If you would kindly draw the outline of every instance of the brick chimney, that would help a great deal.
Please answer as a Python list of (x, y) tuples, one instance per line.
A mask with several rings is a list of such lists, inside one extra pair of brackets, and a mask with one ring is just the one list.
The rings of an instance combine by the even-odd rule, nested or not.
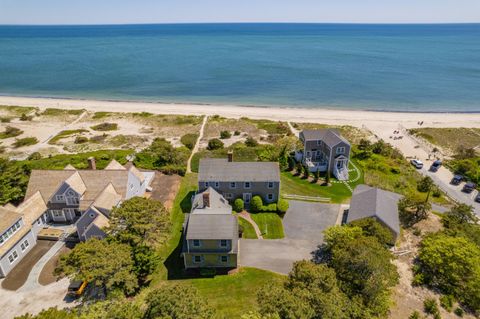
[(88, 160), (88, 168), (91, 170), (96, 170), (96, 159), (93, 157), (89, 157)]
[(204, 208), (209, 208), (210, 206), (210, 196), (209, 192), (204, 192), (203, 195), (203, 204)]
[(233, 151), (228, 151), (227, 156), (228, 162), (233, 162)]

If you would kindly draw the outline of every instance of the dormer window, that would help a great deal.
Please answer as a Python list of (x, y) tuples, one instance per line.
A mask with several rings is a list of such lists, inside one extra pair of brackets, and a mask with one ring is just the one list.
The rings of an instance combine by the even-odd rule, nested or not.
[(66, 193), (68, 194), (66, 195), (71, 197), (76, 195), (76, 193), (72, 190), (70, 190)]

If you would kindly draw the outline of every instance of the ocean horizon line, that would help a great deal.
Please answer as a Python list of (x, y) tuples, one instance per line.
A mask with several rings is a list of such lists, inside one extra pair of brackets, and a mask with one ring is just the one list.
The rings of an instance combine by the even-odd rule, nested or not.
[[(145, 100), (101, 98), (86, 98), (78, 97), (56, 96), (34, 95), (17, 95), (0, 93), (0, 97), (9, 98), (18, 98), (54, 100), (70, 101), (101, 102), (124, 103), (128, 103), (132, 104), (136, 103), (151, 104), (189, 106), (187, 105), (199, 106), (224, 107), (255, 108), (288, 109), (293, 110), (298, 109), (302, 110), (329, 111), (336, 111), (345, 112), (350, 111), (361, 112), (384, 113), (413, 114), (480, 114), (480, 111), (424, 111), (381, 109), (366, 109), (355, 107), (337, 107), (321, 105), (313, 106), (272, 105), (264, 104), (246, 104), (222, 103), (186, 102), (158, 100)], [(13, 107), (17, 105), (8, 105)], [(112, 111), (115, 112), (122, 112), (120, 111)]]

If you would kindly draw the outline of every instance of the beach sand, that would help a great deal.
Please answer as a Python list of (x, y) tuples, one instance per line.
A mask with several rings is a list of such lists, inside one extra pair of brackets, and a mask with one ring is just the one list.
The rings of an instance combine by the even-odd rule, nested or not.
[(14, 97), (7, 96), (0, 96), (0, 105), (23, 106), (31, 106), (43, 108), (82, 109), (93, 111), (122, 112), (147, 112), (159, 114), (198, 115), (219, 115), (232, 118), (247, 117), (255, 119), (267, 119), (283, 121), (319, 123), (338, 125), (350, 125), (358, 127), (365, 127), (374, 131), (381, 131), (387, 126), (389, 130), (400, 125), (406, 128), (418, 127), (418, 122), (423, 121), (423, 127), (480, 127), (480, 113), (419, 113), (397, 112), (379, 112), (373, 111), (300, 108), (258, 107), (226, 105), (176, 104), (160, 103), (114, 101), (47, 98)]

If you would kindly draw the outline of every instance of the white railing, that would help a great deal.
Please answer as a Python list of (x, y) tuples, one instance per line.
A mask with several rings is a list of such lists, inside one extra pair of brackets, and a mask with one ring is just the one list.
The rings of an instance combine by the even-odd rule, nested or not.
[(325, 197), (306, 196), (301, 195), (289, 194), (285, 194), (282, 196), (286, 199), (297, 200), (304, 201), (323, 202), (330, 202), (331, 198)]

